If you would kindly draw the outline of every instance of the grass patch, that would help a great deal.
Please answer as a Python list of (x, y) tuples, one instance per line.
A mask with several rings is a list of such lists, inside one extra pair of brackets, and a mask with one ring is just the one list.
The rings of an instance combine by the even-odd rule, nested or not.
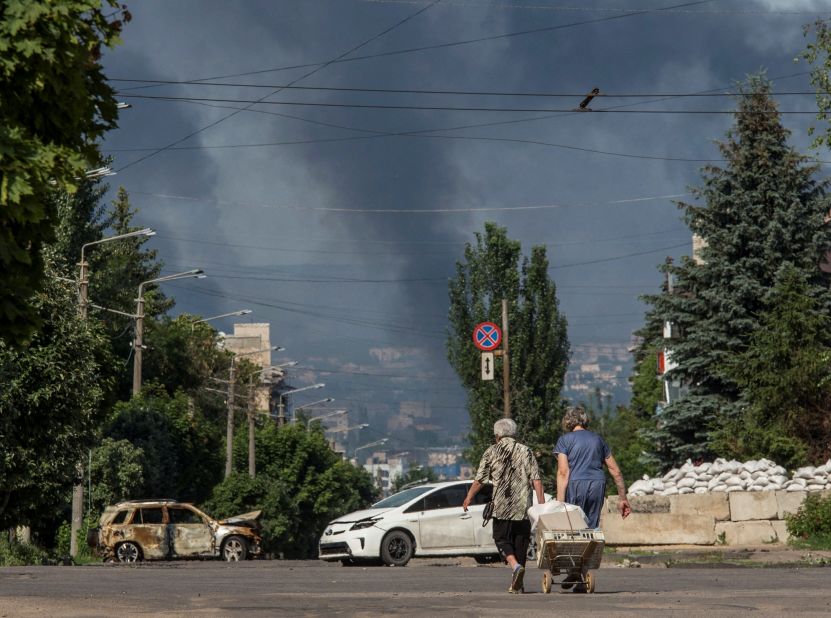
[(790, 545), (798, 549), (826, 550), (831, 552), (831, 533), (822, 533), (807, 536), (806, 538), (791, 538), (789, 542)]

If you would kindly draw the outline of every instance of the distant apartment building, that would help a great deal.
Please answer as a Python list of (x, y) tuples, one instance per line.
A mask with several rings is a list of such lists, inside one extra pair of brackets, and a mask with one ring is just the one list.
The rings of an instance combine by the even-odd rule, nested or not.
[[(238, 355), (263, 368), (271, 366), (271, 360), (270, 323), (239, 323), (234, 325), (234, 331), (232, 335), (225, 335), (223, 342), (225, 349)], [(283, 372), (279, 369), (274, 372), (264, 372), (259, 376), (258, 383), (255, 389), (255, 406), (258, 411), (270, 411), (271, 389), (274, 380), (282, 380)], [(265, 351), (257, 353), (258, 349)]]

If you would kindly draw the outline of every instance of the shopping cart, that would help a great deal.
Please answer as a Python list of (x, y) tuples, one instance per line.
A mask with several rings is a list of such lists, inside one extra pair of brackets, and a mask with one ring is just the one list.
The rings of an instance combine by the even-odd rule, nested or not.
[[(595, 529), (571, 530), (539, 530), (537, 538), (537, 566), (545, 571), (542, 582), (542, 588), (545, 593), (550, 593), (556, 576), (565, 576), (569, 584), (573, 584), (575, 592), (594, 593), (596, 578), (591, 571), (599, 568), (605, 544), (605, 539), (602, 531)], [(556, 583), (560, 585), (566, 582), (564, 580)]]

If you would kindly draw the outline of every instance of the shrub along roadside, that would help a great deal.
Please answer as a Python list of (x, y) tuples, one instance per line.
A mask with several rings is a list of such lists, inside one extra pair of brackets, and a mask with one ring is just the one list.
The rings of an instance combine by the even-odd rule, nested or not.
[(814, 494), (809, 494), (795, 514), (786, 516), (787, 529), (791, 537), (791, 544), (801, 548), (831, 550), (831, 495), (824, 497)]

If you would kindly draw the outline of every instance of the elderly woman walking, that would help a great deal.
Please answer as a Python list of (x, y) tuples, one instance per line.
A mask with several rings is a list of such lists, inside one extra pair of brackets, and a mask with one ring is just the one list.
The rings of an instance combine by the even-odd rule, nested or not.
[(531, 449), (515, 440), (517, 425), (512, 419), (502, 418), (493, 425), (496, 444), (489, 447), (482, 456), (475, 479), (463, 503), (465, 511), (484, 483), (493, 483), (493, 536), (497, 549), (512, 570), (511, 583), (507, 592), (518, 594), (524, 591), (523, 582), (527, 552), (531, 537), (531, 529), (526, 510), (532, 505), (532, 487), (540, 504), (544, 502), (543, 488), (538, 464)]
[(589, 418), (584, 408), (577, 406), (567, 410), (562, 423), (562, 427), (565, 433), (557, 442), (554, 452), (557, 457), (557, 500), (581, 507), (586, 515), (589, 528), (597, 528), (605, 496), (606, 482), (603, 465), (607, 466), (617, 488), (621, 517), (626, 518), (631, 512), (631, 508), (626, 498), (626, 491), (623, 477), (608, 445), (598, 434), (588, 430)]

